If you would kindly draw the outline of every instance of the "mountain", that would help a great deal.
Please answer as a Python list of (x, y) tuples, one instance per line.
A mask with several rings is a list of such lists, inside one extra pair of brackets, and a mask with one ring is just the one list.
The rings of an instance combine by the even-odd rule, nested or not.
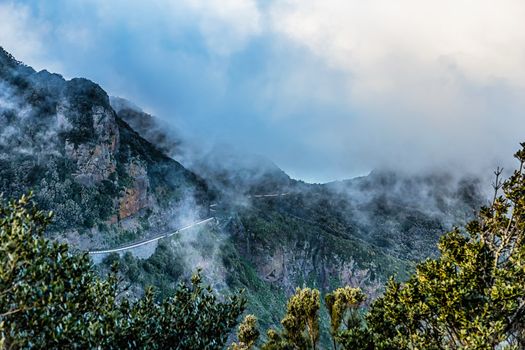
[[(177, 216), (191, 204), (196, 212), (207, 210), (208, 192), (204, 181), (164, 154), (134, 131), (126, 122), (117, 116), (110, 104), (108, 95), (97, 84), (85, 79), (74, 79), (67, 81), (59, 75), (45, 71), (37, 72), (17, 61), (4, 50), (0, 51), (0, 190), (8, 199), (34, 189), (37, 201), (43, 209), (55, 211), (53, 230), (82, 248), (111, 245), (148, 234), (153, 230), (161, 230), (176, 223)], [(197, 206), (192, 203), (201, 203), (202, 207)]]
[[(224, 145), (202, 150), (173, 133), (157, 119), (126, 100), (109, 97), (101, 87), (86, 79), (67, 79), (46, 71), (36, 72), (0, 49), (0, 190), (6, 198), (14, 198), (32, 189), (41, 208), (55, 211), (54, 222), (48, 235), (66, 241), (83, 251), (117, 247), (139, 240), (173, 233), (172, 238), (156, 240), (147, 255), (131, 250), (107, 255), (100, 267), (102, 271), (115, 260), (120, 260), (123, 274), (131, 284), (130, 291), (139, 294), (147, 284), (157, 285), (162, 295), (171, 293), (175, 284), (198, 268), (202, 268), (208, 282), (220, 291), (245, 287), (249, 302), (249, 310), (260, 316), (263, 327), (279, 323), (288, 297), (297, 286), (314, 286), (325, 292), (342, 285), (360, 286), (369, 296), (369, 301), (381, 293), (385, 281), (392, 275), (404, 279), (417, 261), (436, 254), (435, 245), (441, 234), (471, 217), (482, 202), (479, 180), (442, 173), (406, 175), (393, 171), (378, 170), (365, 177), (326, 184), (309, 184), (294, 180), (270, 161), (262, 157), (239, 153)], [(206, 218), (214, 218), (205, 225), (174, 232), (178, 228)], [(323, 327), (327, 328), (327, 315), (323, 315)]]

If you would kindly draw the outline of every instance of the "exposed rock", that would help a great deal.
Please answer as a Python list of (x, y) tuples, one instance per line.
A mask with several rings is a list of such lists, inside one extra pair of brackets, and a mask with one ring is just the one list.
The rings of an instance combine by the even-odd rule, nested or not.
[[(33, 190), (38, 204), (44, 210), (51, 210), (55, 213), (49, 236), (67, 232), (80, 235), (92, 236), (94, 246), (105, 241), (110, 244), (147, 235), (149, 230), (160, 230), (173, 221), (174, 209), (191, 202), (207, 207), (208, 190), (203, 181), (143, 138), (117, 115), (110, 104), (108, 95), (100, 86), (86, 79), (80, 78), (66, 80), (62, 76), (45, 71), (37, 72), (17, 61), (0, 47), (0, 192), (9, 198), (14, 198)], [(140, 227), (127, 233), (125, 226), (134, 219), (133, 227)], [(71, 240), (86, 247), (84, 238)], [(148, 208), (146, 221), (140, 212)], [(199, 198), (195, 201), (187, 201), (193, 195)]]
[(151, 203), (149, 195), (149, 191), (150, 185), (146, 167), (138, 161), (134, 161), (127, 167), (129, 175), (133, 178), (133, 183), (132, 187), (126, 188), (123, 195), (120, 199), (119, 204), (119, 219), (123, 219), (136, 214), (141, 210), (150, 206)]
[(116, 166), (115, 153), (118, 147), (119, 137), (118, 129), (113, 111), (104, 108), (100, 106), (93, 106), (91, 115), (93, 120), (93, 127), (96, 137), (92, 142), (79, 144), (74, 144), (66, 140), (65, 145), (65, 149), (66, 155), (76, 163), (78, 171), (73, 175), (81, 183), (85, 185), (93, 185), (103, 180), (107, 180), (111, 174), (115, 172)]

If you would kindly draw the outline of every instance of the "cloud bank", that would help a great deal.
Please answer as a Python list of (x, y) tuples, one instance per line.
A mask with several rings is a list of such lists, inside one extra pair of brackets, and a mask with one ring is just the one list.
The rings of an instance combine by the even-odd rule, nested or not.
[[(525, 14), (525, 4), (520, 1), (504, 1), (496, 4), (492, 1), (456, 1), (376, 0), (367, 2), (330, 0), (326, 1), (287, 1), (272, 8), (273, 27), (292, 41), (304, 46), (326, 64), (347, 74), (347, 101), (357, 112), (357, 118), (347, 118), (336, 123), (338, 130), (343, 124), (348, 139), (341, 140), (342, 148), (360, 152), (373, 163), (378, 160), (394, 165), (400, 163), (407, 167), (427, 166), (431, 163), (473, 163), (473, 170), (480, 165), (488, 165), (516, 147), (525, 129), (523, 102), (525, 82), (525, 27), (521, 19)], [(328, 134), (345, 138), (335, 129)], [(371, 145), (371, 155), (365, 150)], [(353, 151), (351, 158), (360, 156)]]
[(20, 59), (38, 68), (51, 67), (68, 76), (86, 76), (98, 82), (112, 94), (123, 96), (197, 138), (229, 142), (244, 150), (265, 155), (294, 176), (313, 181), (325, 181), (353, 176), (381, 167), (399, 168), (408, 171), (449, 167), (471, 172), (506, 163), (512, 153), (525, 138), (525, 3), (518, 0), (455, 0), (370, 0), (294, 0), (272, 1), (239, 0), (207, 1), (202, 0), (104, 1), (93, 0), (75, 1), (58, 0), (52, 4), (36, 5), (29, 1), (8, 2), (0, 5), (0, 44)]

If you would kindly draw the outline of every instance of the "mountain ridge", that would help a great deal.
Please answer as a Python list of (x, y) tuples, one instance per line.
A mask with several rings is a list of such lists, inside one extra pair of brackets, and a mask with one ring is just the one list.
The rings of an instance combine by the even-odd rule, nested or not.
[(4, 95), (1, 113), (3, 131), (0, 135), (0, 150), (3, 156), (0, 191), (12, 197), (34, 189), (36, 193), (36, 199), (43, 208), (55, 211), (55, 229), (105, 231), (102, 226), (111, 226), (116, 224), (138, 230), (140, 222), (134, 217), (152, 216), (146, 219), (151, 226), (158, 225), (170, 215), (170, 207), (187, 200), (190, 196), (197, 196), (199, 202), (208, 202), (207, 186), (200, 178), (163, 153), (133, 130), (127, 123), (119, 118), (110, 106), (109, 97), (101, 87), (87, 79), (77, 78), (66, 80), (59, 75), (44, 71), (38, 72), (20, 63), (3, 50), (0, 69)]

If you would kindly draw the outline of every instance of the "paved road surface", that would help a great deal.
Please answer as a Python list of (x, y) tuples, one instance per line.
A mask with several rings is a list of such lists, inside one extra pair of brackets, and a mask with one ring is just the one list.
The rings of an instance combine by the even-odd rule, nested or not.
[[(128, 250), (142, 246), (159, 240), (163, 238), (171, 237), (177, 233), (188, 229), (193, 227), (199, 225), (206, 223), (214, 219), (214, 216), (194, 223), (168, 234), (160, 234), (152, 238), (146, 240), (128, 244), (117, 248), (103, 250), (99, 250), (89, 251), (88, 253), (92, 255), (101, 254), (106, 254)], [(250, 195), (247, 197), (254, 198), (274, 197), (285, 196), (290, 193), (277, 193), (275, 194), (258, 194)], [(211, 208), (217, 207), (217, 202), (210, 205), (211, 212), (216, 210)]]
[(118, 248), (103, 250), (89, 251), (88, 254), (105, 254), (122, 251), (131, 249), (139, 247), (159, 240), (163, 238), (167, 238), (172, 236), (182, 231), (189, 229), (198, 225), (204, 224), (213, 220), (214, 216), (209, 218), (205, 219), (191, 224), (168, 234), (161, 234), (154, 237), (150, 239), (134, 243), (129, 244)]

